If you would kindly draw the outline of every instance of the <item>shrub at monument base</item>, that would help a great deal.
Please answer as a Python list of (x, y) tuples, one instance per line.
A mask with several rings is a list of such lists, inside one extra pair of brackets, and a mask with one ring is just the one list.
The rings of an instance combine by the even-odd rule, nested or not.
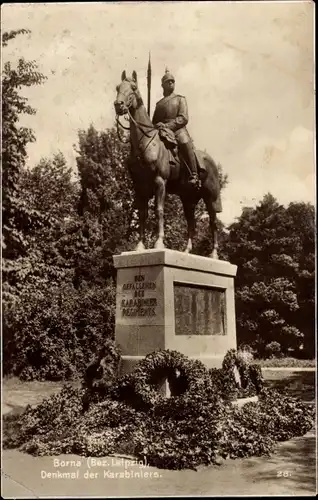
[(26, 287), (24, 291), (9, 309), (4, 303), (3, 368), (4, 374), (17, 376), (22, 380), (70, 380), (77, 376), (81, 376), (87, 364), (97, 349), (103, 345), (105, 338), (111, 338), (114, 324), (114, 308), (113, 301), (115, 289), (111, 279), (101, 286), (90, 287), (83, 285), (77, 290), (71, 283), (59, 284), (50, 283), (31, 287)]
[[(176, 469), (189, 468), (193, 469), (202, 464), (218, 463), (220, 457), (227, 458), (258, 456), (270, 453), (276, 442), (302, 435), (311, 429), (314, 421), (314, 408), (281, 393), (262, 387), (258, 391), (259, 401), (248, 403), (239, 408), (228, 398), (223, 397), (221, 387), (222, 370), (219, 371), (219, 386), (213, 390), (213, 379), (203, 365), (173, 351), (159, 351), (148, 356), (141, 362), (134, 373), (121, 379), (106, 389), (102, 401), (90, 404), (86, 412), (83, 403), (88, 394), (92, 394), (92, 389), (82, 388), (78, 390), (66, 385), (59, 394), (47, 399), (34, 408), (28, 407), (18, 419), (6, 418), (4, 447), (18, 447), (23, 451), (37, 455), (53, 455), (73, 453), (85, 456), (105, 456), (115, 453), (130, 453), (141, 459), (146, 458), (148, 464), (162, 468)], [(144, 390), (151, 380), (157, 382), (164, 372), (165, 361), (170, 371), (173, 365), (177, 366), (178, 372), (187, 382), (187, 390), (181, 394), (166, 399), (161, 396), (152, 397), (156, 391), (153, 383), (148, 392)], [(139, 407), (134, 407), (124, 400), (124, 394), (129, 394), (128, 400), (133, 401), (135, 390), (139, 397)], [(224, 360), (236, 359), (236, 353), (232, 351)], [(9, 423), (15, 432), (6, 433)]]

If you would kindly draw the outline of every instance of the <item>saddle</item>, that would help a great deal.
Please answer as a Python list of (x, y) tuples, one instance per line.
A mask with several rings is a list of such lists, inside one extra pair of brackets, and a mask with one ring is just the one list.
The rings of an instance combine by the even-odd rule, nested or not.
[[(169, 129), (163, 126), (159, 131), (159, 135), (161, 139), (164, 143), (169, 153), (169, 161), (172, 168), (178, 166), (182, 165), (183, 161), (182, 156), (179, 150), (177, 141), (176, 141), (174, 132)], [(206, 172), (206, 168), (203, 159), (197, 150), (194, 150), (197, 163), (198, 173), (201, 171)]]

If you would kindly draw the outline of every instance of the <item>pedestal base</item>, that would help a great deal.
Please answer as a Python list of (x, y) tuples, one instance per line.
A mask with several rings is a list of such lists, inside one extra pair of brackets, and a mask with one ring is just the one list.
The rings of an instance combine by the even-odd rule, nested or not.
[(132, 371), (137, 362), (147, 354), (159, 349), (167, 349), (176, 350), (192, 358), (201, 360), (208, 367), (220, 367), (224, 356), (228, 349), (236, 348), (236, 337), (234, 295), (234, 278), (238, 267), (227, 262), (170, 250), (149, 250), (141, 252), (126, 252), (114, 257), (114, 263), (117, 270), (116, 313), (115, 339), (122, 349), (122, 372)]

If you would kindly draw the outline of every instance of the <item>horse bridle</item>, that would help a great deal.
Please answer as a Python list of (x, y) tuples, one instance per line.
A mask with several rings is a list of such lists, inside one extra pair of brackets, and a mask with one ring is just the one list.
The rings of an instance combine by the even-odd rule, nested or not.
[[(130, 108), (132, 103), (132, 99), (130, 99), (129, 103), (126, 105), (127, 111), (129, 118), (135, 125), (145, 137), (149, 138), (150, 140), (147, 144), (142, 153), (147, 149), (152, 141), (159, 131), (152, 126), (147, 124), (136, 121), (132, 115), (129, 108)], [(116, 114), (117, 134), (120, 141), (125, 144), (129, 142), (129, 140), (125, 141), (120, 137), (118, 125), (122, 127), (125, 130), (130, 130), (130, 127), (125, 127), (120, 121), (119, 116), (120, 115)], [(153, 135), (149, 135), (142, 127), (144, 127), (150, 129), (154, 129), (155, 133)], [(119, 90), (117, 95), (122, 94), (126, 99), (127, 97), (127, 93), (124, 93), (120, 91)], [(130, 95), (134, 95), (136, 98), (136, 93), (137, 92), (132, 89), (132, 91)]]

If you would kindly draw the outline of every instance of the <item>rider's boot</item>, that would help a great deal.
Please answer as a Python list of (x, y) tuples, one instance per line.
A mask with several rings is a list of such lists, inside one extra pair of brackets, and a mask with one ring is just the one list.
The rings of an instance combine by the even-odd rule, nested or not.
[(189, 179), (189, 184), (193, 185), (195, 187), (200, 187), (200, 181), (197, 173), (193, 173), (193, 175), (192, 173)]
[(182, 151), (182, 153), (184, 156), (188, 166), (191, 172), (189, 179), (189, 184), (195, 187), (200, 187), (200, 182), (197, 170), (197, 163), (194, 151), (191, 142), (184, 144), (181, 145)]

